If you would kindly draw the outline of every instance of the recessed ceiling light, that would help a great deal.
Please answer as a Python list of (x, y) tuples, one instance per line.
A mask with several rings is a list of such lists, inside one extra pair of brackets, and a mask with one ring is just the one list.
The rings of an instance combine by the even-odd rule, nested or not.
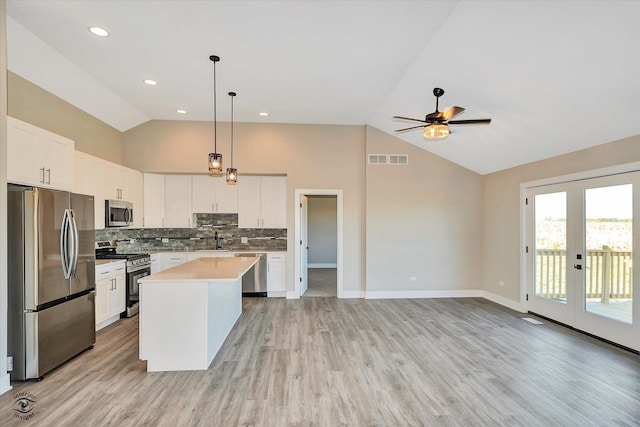
[(266, 112), (260, 112), (259, 115), (262, 116), (268, 116), (268, 113)]
[(150, 79), (145, 79), (144, 82), (145, 84), (153, 86), (158, 85), (158, 82), (154, 80)]
[(177, 113), (182, 114), (186, 114), (187, 112), (187, 111), (182, 109), (178, 109), (177, 112)]
[(100, 37), (107, 37), (110, 35), (108, 31), (100, 27), (94, 26), (90, 27), (87, 29), (93, 34)]

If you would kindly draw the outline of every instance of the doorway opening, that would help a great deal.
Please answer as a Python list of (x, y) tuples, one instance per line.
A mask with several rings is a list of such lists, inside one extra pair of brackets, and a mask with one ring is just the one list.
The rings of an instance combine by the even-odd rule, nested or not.
[(343, 297), (343, 199), (342, 190), (320, 189), (297, 189), (295, 194), (296, 200), (295, 237), (295, 288), (294, 297), (310, 296)]

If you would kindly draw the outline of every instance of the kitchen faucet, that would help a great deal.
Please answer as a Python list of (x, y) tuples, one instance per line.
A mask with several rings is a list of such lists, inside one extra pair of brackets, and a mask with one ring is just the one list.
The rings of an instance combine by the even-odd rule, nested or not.
[(220, 242), (223, 238), (218, 235), (218, 231), (215, 231), (214, 237), (215, 243), (215, 250), (222, 249)]

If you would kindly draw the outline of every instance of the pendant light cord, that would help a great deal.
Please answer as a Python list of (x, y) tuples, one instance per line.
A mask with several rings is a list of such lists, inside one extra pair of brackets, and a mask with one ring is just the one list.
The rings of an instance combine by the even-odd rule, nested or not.
[(216, 61), (214, 58), (213, 63), (214, 67), (213, 68), (213, 106), (214, 120), (213, 124), (214, 136), (214, 153), (217, 153), (217, 117), (216, 110), (217, 112), (216, 106), (217, 108), (216, 99)]
[(230, 153), (231, 151), (231, 168), (233, 168), (233, 153), (234, 123), (234, 99), (235, 93), (231, 92), (229, 94), (231, 97), (231, 148)]

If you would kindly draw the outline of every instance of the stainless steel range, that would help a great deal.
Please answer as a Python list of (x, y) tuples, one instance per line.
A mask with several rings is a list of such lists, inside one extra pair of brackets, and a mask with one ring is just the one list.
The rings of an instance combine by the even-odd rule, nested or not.
[(139, 290), (138, 279), (150, 275), (151, 258), (149, 254), (120, 254), (116, 252), (116, 242), (112, 241), (104, 241), (100, 242), (96, 242), (96, 259), (126, 259), (126, 310), (121, 315), (121, 317), (131, 317), (139, 313)]

